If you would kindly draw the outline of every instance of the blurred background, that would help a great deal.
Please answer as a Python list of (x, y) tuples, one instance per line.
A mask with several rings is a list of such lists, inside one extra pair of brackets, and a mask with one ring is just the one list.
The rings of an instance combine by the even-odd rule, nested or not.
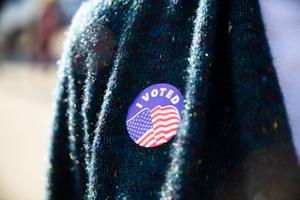
[(44, 198), (48, 150), (50, 134), (52, 111), (53, 94), (56, 82), (56, 63), (61, 53), (66, 30), (71, 21), (72, 17), (83, 1), (81, 0), (0, 0), (0, 7), (0, 122), (0, 200), (39, 200)]
[[(39, 200), (44, 198), (48, 151), (53, 103), (53, 94), (56, 82), (56, 63), (61, 53), (66, 30), (71, 21), (74, 14), (84, 0), (0, 0), (0, 7), (0, 139), (0, 200)], [(300, 0), (260, 0), (266, 25), (267, 32), (276, 68), (285, 99), (295, 142), (300, 160), (300, 79), (298, 78), (300, 71), (299, 65), (300, 61)]]

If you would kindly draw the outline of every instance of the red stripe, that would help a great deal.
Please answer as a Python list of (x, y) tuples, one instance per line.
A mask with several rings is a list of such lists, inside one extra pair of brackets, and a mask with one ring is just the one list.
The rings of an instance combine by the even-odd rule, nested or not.
[[(175, 135), (172, 135), (168, 137), (162, 136), (158, 138), (156, 138), (157, 141), (161, 139), (166, 139), (167, 140)], [(177, 128), (171, 130), (167, 132), (166, 133), (166, 134), (174, 131), (177, 131)], [(160, 132), (160, 134), (161, 134), (161, 133)]]
[(152, 136), (154, 136), (154, 132), (152, 131), (151, 131), (147, 134), (149, 135), (145, 135), (147, 136), (142, 139), (144, 140), (139, 141), (138, 144), (144, 143), (142, 142), (145, 140), (150, 136), (154, 137)]
[(175, 111), (170, 111), (170, 112), (162, 114), (163, 113), (158, 113), (152, 116), (151, 114), (152, 119), (153, 118), (157, 117), (158, 116), (166, 116), (170, 114), (177, 114), (175, 115), (179, 114)]
[(174, 107), (170, 106), (160, 107), (161, 106), (157, 107), (153, 110), (151, 110), (151, 114), (152, 113), (158, 110), (164, 110), (171, 109), (175, 110)]
[(156, 147), (157, 146), (156, 139), (155, 142), (149, 147)]
[[(157, 146), (165, 143), (175, 136), (176, 135), (172, 135), (170, 136), (165, 138), (161, 137), (160, 138), (156, 140), (155, 145)], [(162, 141), (162, 143), (159, 142)]]
[[(175, 136), (176, 135), (172, 135), (168, 137), (162, 136), (158, 138), (154, 138), (149, 140), (148, 142), (143, 145), (143, 146), (147, 146), (150, 142), (154, 141), (156, 142), (152, 142), (154, 143), (149, 147), (154, 147), (162, 144), (164, 143), (158, 144), (158, 142), (162, 139), (164, 139), (168, 141), (169, 139)], [(173, 129), (167, 132), (164, 133), (167, 133), (177, 130), (177, 128), (175, 129)]]
[(137, 144), (142, 144), (144, 140), (146, 140), (148, 138), (150, 138), (146, 143), (141, 146), (146, 146), (150, 141), (154, 139), (155, 141), (155, 139), (154, 135), (150, 135), (148, 136), (142, 141), (141, 141)]
[[(164, 135), (158, 138), (153, 137), (153, 139), (151, 139), (144, 144), (143, 146), (147, 146), (150, 142), (154, 140), (155, 141), (151, 146), (152, 148), (153, 144), (156, 144), (158, 140), (159, 141), (160, 139), (164, 139), (168, 140), (175, 135), (172, 135), (168, 137), (165, 137)], [(156, 135), (164, 133), (165, 135), (169, 133), (177, 130), (179, 128), (176, 128), (172, 129), (168, 131), (164, 132), (160, 132), (157, 134)], [(148, 135), (147, 138), (149, 137)], [(140, 143), (142, 143), (141, 141)]]
[(170, 111), (168, 112), (175, 111), (177, 110), (173, 108), (166, 108), (168, 109), (160, 110), (156, 110), (158, 109), (152, 110), (150, 112), (151, 114), (158, 113), (166, 112)]
[[(178, 128), (174, 128), (168, 131), (162, 131), (158, 133), (154, 134), (157, 135), (162, 134), (166, 135), (171, 132), (176, 131), (177, 131)], [(163, 137), (162, 135), (161, 137)], [(156, 139), (158, 139), (157, 137)]]
[(151, 146), (156, 143), (156, 138), (154, 136), (153, 139), (151, 139), (142, 146), (147, 146), (150, 142), (155, 141)]
[(154, 124), (155, 124), (160, 121), (166, 122), (167, 121), (174, 119), (178, 119), (179, 121), (179, 118), (177, 117), (172, 117), (165, 119), (161, 119), (157, 120)]
[(162, 127), (166, 128), (170, 126), (179, 124), (179, 122), (175, 122), (167, 125), (160, 125), (152, 129), (154, 129), (154, 133), (155, 131), (155, 130)]

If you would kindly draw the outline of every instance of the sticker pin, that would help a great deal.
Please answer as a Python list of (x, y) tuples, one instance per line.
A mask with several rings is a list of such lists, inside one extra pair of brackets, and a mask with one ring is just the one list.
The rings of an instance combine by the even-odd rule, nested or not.
[(143, 90), (135, 99), (130, 106), (127, 114), (126, 123), (127, 129), (130, 136), (134, 141), (137, 144), (144, 147), (155, 147), (163, 144), (167, 142), (175, 136), (178, 129), (181, 117), (180, 118), (180, 113), (182, 109), (183, 105), (183, 97), (179, 90), (172, 85), (164, 83), (158, 83), (150, 86)]

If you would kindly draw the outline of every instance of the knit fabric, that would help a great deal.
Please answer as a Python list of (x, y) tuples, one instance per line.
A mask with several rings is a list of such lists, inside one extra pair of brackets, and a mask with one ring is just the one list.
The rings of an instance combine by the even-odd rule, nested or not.
[[(259, 6), (256, 0), (155, 0), (101, 1), (85, 2), (75, 17), (69, 30), (62, 57), (59, 63), (59, 77), (51, 149), (47, 196), (48, 200), (105, 199), (243, 199), (243, 200), (267, 197), (271, 199), (291, 199), (287, 195), (299, 195), (300, 178), (286, 114), (264, 31)], [(126, 114), (131, 103), (142, 90), (155, 83), (167, 83), (173, 85), (180, 90), (184, 97), (184, 105), (180, 127), (175, 137), (167, 143), (154, 148), (144, 148), (134, 143), (129, 136), (126, 127)], [(264, 188), (268, 181), (275, 182), (280, 189), (269, 192)], [(291, 181), (294, 187), (287, 186)]]

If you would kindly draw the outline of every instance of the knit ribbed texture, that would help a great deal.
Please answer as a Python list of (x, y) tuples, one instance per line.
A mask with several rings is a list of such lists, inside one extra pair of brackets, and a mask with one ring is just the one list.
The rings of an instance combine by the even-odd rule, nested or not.
[[(251, 189), (259, 170), (274, 166), (277, 170), (270, 170), (269, 176), (278, 175), (284, 169), (293, 173), (294, 186), (300, 181), (288, 123), (279, 86), (277, 80), (264, 31), (258, 3), (253, 0), (210, 0), (192, 1), (178, 0), (110, 1), (91, 1), (84, 4), (75, 17), (69, 31), (62, 57), (59, 63), (59, 79), (53, 129), (47, 196), (49, 200), (66, 199), (72, 200), (81, 199), (92, 200), (101, 199), (244, 199), (253, 199), (259, 191), (255, 186)], [(170, 83), (180, 90), (184, 97), (184, 105), (180, 127), (176, 135), (170, 142), (155, 148), (145, 148), (133, 143), (126, 130), (126, 116), (128, 108), (137, 95), (148, 86), (157, 83)], [(276, 181), (286, 185), (285, 180), (280, 176)], [(285, 164), (285, 168), (281, 167), (282, 160)], [(280, 156), (284, 152), (286, 156)]]

